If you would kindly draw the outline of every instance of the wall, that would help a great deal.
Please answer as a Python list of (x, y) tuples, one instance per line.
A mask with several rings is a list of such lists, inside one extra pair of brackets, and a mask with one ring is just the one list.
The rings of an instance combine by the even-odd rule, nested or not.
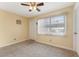
[(76, 3), (74, 9), (74, 18), (75, 16), (74, 22), (75, 20), (74, 25), (74, 30), (77, 34), (74, 35), (74, 36), (75, 45), (74, 43), (75, 47), (74, 47), (78, 54), (79, 56), (79, 3)]
[[(53, 45), (58, 47), (66, 48), (66, 49), (73, 49), (73, 6), (70, 6), (71, 7), (63, 8), (64, 9), (56, 10), (56, 11), (53, 11), (45, 14), (40, 15), (33, 17), (29, 19), (32, 19), (30, 20), (31, 22), (33, 22), (33, 20), (36, 22), (37, 20), (41, 18), (44, 18), (44, 17), (55, 16), (55, 15), (66, 14), (67, 15), (67, 20), (66, 21), (67, 21), (67, 29), (66, 29), (66, 35), (65, 36), (54, 36), (52, 35), (52, 36), (48, 36), (48, 35), (39, 35), (36, 32), (33, 32), (31, 34), (32, 37), (34, 33), (36, 33), (36, 35), (35, 38), (31, 38), (37, 41), (42, 43), (49, 44), (49, 45)], [(36, 25), (35, 25), (36, 23), (34, 24), (35, 23), (31, 24), (31, 26), (32, 28), (31, 28), (30, 32), (36, 28)], [(32, 27), (33, 25), (34, 27)], [(31, 20), (32, 20), (32, 21)], [(36, 21), (35, 20), (36, 20)]]
[(29, 19), (29, 39), (34, 39), (32, 40), (36, 39), (36, 20), (33, 20)]
[[(0, 47), (6, 46), (12, 44), (23, 41), (28, 39), (28, 19), (24, 17), (11, 13), (1, 10), (0, 11)], [(16, 20), (19, 19), (22, 21), (22, 24), (16, 24)], [(15, 39), (16, 39), (16, 40), (15, 41)]]

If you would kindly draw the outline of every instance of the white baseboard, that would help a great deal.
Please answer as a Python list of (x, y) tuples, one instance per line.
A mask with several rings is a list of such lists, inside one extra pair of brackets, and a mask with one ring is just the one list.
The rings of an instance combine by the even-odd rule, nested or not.
[(41, 41), (35, 40), (37, 42), (50, 45), (53, 46), (65, 49), (75, 51), (74, 49), (62, 46), (60, 46), (53, 44)]
[(7, 43), (3, 45), (0, 46), (0, 48), (3, 47), (5, 47), (11, 45), (18, 43), (25, 41), (27, 40), (25, 39), (23, 40), (21, 40), (13, 42)]
[[(63, 46), (59, 46), (54, 44), (51, 44), (46, 42), (35, 40), (37, 42), (50, 45), (53, 46), (65, 49), (74, 51), (74, 49), (68, 48)], [(17, 41), (9, 43), (10, 44), (5, 44), (1, 46), (0, 47), (5, 47), (11, 45), (18, 43), (25, 41), (27, 41), (25, 39), (23, 40)]]

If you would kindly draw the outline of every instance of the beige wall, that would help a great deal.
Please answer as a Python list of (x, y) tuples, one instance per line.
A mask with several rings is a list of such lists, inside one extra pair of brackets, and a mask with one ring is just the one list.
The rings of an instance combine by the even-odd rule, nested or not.
[[(1, 47), (12, 44), (23, 41), (28, 39), (28, 19), (24, 17), (11, 13), (4, 11), (0, 10), (0, 47)], [(22, 23), (21, 25), (17, 24), (16, 25), (16, 20), (19, 19), (23, 22)], [(16, 40), (13, 39), (17, 38), (16, 39)]]
[[(44, 14), (34, 17), (30, 18), (31, 20), (30, 21), (32, 20), (33, 21), (32, 19), (37, 20), (41, 18), (47, 17), (50, 16), (58, 15), (62, 14), (66, 14), (67, 15), (67, 19), (66, 22), (67, 20), (66, 26), (67, 24), (66, 35), (64, 36), (55, 36), (51, 35), (53, 36), (43, 35), (38, 35), (36, 32), (36, 39), (35, 40), (39, 42), (48, 44), (53, 45), (60, 47), (66, 48), (69, 49), (73, 49), (73, 6), (72, 6), (65, 8), (55, 11)], [(32, 35), (31, 36), (34, 34), (32, 33), (31, 32)], [(32, 23), (31, 27), (33, 25)], [(33, 31), (33, 28), (32, 29)]]
[[(27, 18), (14, 14), (4, 11), (0, 10), (0, 47), (12, 44), (23, 41), (28, 39), (28, 35), (29, 29), (28, 31), (29, 27), (28, 28), (29, 24), (28, 26), (29, 20)], [(34, 39), (39, 42), (48, 44), (53, 45), (60, 47), (65, 47), (66, 48), (73, 49), (73, 18), (72, 20), (73, 16), (73, 7), (68, 7), (66, 8), (55, 11), (44, 14), (31, 18), (30, 18), (31, 20), (30, 19), (30, 23), (32, 19), (37, 20), (41, 18), (47, 17), (50, 16), (58, 15), (66, 13), (67, 17), (67, 31), (65, 36), (60, 36), (62, 37), (58, 36), (53, 36), (41, 35), (37, 35), (36, 31), (35, 33), (36, 30), (35, 30), (31, 33), (30, 33), (32, 37), (34, 35), (36, 37), (30, 39)], [(16, 20), (18, 19), (21, 19), (22, 23), (21, 25), (16, 24)], [(35, 29), (33, 27), (33, 24), (29, 25), (32, 26), (32, 29), (31, 30)], [(13, 39), (17, 38), (16, 39), (16, 40)], [(34, 24), (35, 26), (35, 23)]]

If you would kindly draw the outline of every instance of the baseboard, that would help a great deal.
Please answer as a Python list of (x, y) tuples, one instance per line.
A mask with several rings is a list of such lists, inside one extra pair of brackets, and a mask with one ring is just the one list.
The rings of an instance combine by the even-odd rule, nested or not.
[(76, 50), (73, 50), (73, 49), (62, 46), (54, 45), (56, 44), (51, 44), (46, 42), (35, 40), (37, 42), (49, 45), (53, 46), (64, 49), (74, 51)]
[[(37, 42), (50, 45), (53, 46), (65, 49), (75, 51), (73, 49), (65, 47), (52, 44), (46, 42), (35, 40)], [(16, 41), (17, 42), (12, 42), (8, 44), (6, 44), (2, 46), (0, 46), (0, 48), (3, 47), (5, 47), (11, 45), (18, 43), (25, 41), (26, 41), (25, 38), (24, 40)]]
[(18, 43), (25, 41), (27, 40), (25, 39), (23, 40), (21, 40), (9, 43), (10, 44), (7, 43), (1, 46), (0, 47), (0, 48), (5, 47), (11, 45)]

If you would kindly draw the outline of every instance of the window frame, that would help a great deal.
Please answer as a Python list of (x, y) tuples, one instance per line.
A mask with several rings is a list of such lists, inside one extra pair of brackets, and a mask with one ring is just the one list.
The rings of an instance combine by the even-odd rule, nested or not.
[[(37, 20), (37, 34), (40, 35), (45, 35), (58, 36), (62, 36), (66, 35), (67, 29), (66, 25), (67, 27), (67, 15), (65, 14), (61, 14), (63, 15), (57, 15), (48, 17), (42, 18)], [(54, 33), (56, 34), (39, 34), (38, 31), (38, 21), (43, 19), (50, 18), (49, 21), (50, 19), (50, 23), (51, 21), (51, 17), (58, 17), (59, 16), (64, 16), (65, 17), (64, 21), (65, 25), (64, 28), (64, 32), (63, 33), (65, 34), (62, 35)], [(49, 27), (49, 29), (50, 29), (50, 28)], [(51, 30), (50, 31), (51, 33)]]

